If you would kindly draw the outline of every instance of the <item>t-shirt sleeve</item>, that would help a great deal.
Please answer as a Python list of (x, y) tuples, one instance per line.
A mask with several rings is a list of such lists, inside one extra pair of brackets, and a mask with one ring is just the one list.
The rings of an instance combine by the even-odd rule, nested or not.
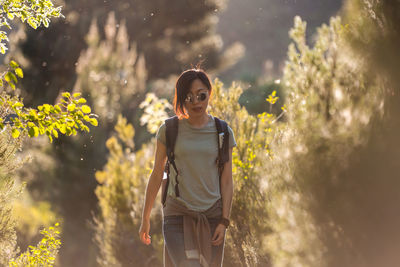
[(166, 133), (165, 135), (166, 128), (165, 121), (159, 128), (156, 135), (157, 140), (158, 140), (166, 146)]
[(233, 131), (228, 124), (229, 140), (229, 148), (231, 148), (237, 146), (235, 138)]

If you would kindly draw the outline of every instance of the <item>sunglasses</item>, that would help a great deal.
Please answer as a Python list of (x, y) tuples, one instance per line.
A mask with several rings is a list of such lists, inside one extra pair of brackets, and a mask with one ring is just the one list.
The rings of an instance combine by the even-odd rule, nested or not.
[(193, 94), (188, 94), (185, 99), (185, 102), (189, 102), (194, 103), (194, 101), (195, 97), (197, 101), (200, 102), (201, 102), (207, 99), (207, 97), (208, 93), (206, 92), (202, 92), (200, 93), (195, 96), (191, 95)]

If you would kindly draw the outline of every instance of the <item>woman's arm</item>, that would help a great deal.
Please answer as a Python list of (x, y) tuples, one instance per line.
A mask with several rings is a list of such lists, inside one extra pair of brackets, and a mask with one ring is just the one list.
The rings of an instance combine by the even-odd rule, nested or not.
[(222, 217), (229, 219), (230, 215), (232, 202), (233, 194), (233, 188), (232, 167), (232, 152), (233, 148), (230, 148), (229, 153), (229, 161), (226, 162), (221, 176), (221, 187), (222, 205), (223, 203), (222, 212)]
[[(225, 163), (223, 171), (221, 177), (221, 185), (222, 207), (222, 217), (229, 219), (230, 215), (233, 195), (233, 189), (232, 166), (232, 152), (233, 148), (230, 148), (229, 153), (229, 161)], [(223, 242), (226, 228), (224, 224), (219, 224), (216, 228), (215, 232), (214, 232), (212, 240), (212, 244), (216, 246), (221, 244)]]
[(150, 244), (150, 238), (149, 234), (150, 228), (150, 217), (151, 209), (153, 208), (154, 202), (161, 184), (163, 176), (164, 168), (167, 159), (166, 152), (166, 146), (157, 139), (157, 143), (155, 157), (155, 163), (146, 188), (145, 198), (145, 202), (142, 214), (142, 222), (140, 227), (139, 234), (141, 241), (146, 244)]

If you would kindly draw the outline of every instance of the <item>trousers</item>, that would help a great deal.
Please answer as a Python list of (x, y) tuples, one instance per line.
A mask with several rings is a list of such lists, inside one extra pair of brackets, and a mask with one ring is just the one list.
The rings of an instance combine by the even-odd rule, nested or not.
[[(163, 223), (163, 233), (165, 245), (168, 252), (175, 267), (201, 267), (200, 263), (198, 259), (187, 259), (185, 254), (184, 245), (183, 217), (182, 215), (171, 215), (169, 216), (164, 216)], [(215, 230), (218, 223), (219, 219), (215, 218), (208, 218), (211, 230), (211, 236), (213, 236)], [(225, 239), (220, 245), (216, 246), (212, 246), (212, 258), (214, 258), (216, 253), (221, 246), (223, 250)]]

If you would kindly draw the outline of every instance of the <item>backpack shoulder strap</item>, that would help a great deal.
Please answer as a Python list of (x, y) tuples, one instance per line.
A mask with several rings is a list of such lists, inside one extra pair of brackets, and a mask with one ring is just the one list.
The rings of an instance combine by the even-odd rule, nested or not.
[(171, 164), (174, 169), (176, 174), (175, 175), (175, 193), (178, 198), (180, 196), (179, 189), (178, 172), (177, 168), (175, 164), (175, 160), (174, 149), (178, 133), (178, 129), (179, 121), (178, 117), (176, 115), (172, 117), (165, 120), (166, 128), (166, 151), (168, 159), (166, 163), (165, 169), (167, 174), (166, 188), (164, 190), (162, 197), (162, 201), (163, 205), (165, 204), (167, 193), (169, 182), (170, 166)]
[(166, 128), (166, 144), (168, 160), (170, 161), (174, 160), (174, 149), (178, 132), (178, 124), (179, 120), (177, 116), (176, 115), (174, 116), (169, 118), (165, 120)]
[(163, 179), (162, 187), (162, 191), (161, 202), (164, 207), (165, 205), (166, 199), (169, 185), (170, 163), (175, 168), (176, 168), (174, 160), (174, 148), (178, 131), (178, 123), (179, 121), (177, 116), (172, 117), (165, 120), (166, 129), (165, 133), (166, 137), (166, 151), (168, 159), (167, 160), (165, 166), (166, 179)]
[(218, 160), (217, 158), (218, 163), (218, 167), (221, 168), (221, 174), (224, 165), (229, 159), (229, 137), (228, 124), (223, 120), (216, 117), (214, 117), (217, 131), (218, 152)]

